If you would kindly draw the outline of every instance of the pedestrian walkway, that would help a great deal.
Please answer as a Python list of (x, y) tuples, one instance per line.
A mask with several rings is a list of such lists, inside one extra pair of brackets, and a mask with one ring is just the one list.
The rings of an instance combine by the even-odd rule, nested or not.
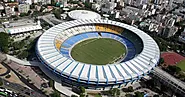
[(185, 91), (185, 83), (180, 80), (176, 78), (164, 71), (157, 67), (153, 69), (155, 70), (150, 73), (152, 73), (160, 78), (164, 81), (168, 83), (172, 84), (172, 86), (174, 86), (177, 90), (178, 88), (180, 92), (185, 93), (184, 89)]
[(79, 95), (73, 92), (72, 92), (61, 85), (61, 83), (57, 82), (55, 82), (54, 86), (56, 90), (57, 90), (62, 93), (67, 95), (68, 96), (75, 95), (79, 97)]

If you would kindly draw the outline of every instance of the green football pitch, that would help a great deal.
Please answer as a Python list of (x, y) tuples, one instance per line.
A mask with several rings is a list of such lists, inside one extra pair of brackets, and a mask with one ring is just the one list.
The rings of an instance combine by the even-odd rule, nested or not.
[(183, 60), (178, 63), (177, 64), (178, 67), (182, 69), (181, 70), (185, 71), (185, 60)]
[(95, 38), (91, 39), (85, 40), (79, 43), (72, 48), (71, 53), (72, 58), (77, 61), (89, 64), (104, 65), (114, 63), (116, 61), (117, 61), (126, 54), (126, 49), (124, 45), (116, 40), (107, 38)]

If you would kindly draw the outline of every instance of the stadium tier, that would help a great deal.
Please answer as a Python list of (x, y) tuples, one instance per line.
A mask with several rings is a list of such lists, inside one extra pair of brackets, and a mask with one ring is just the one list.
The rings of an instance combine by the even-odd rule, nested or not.
[[(57, 74), (55, 75), (61, 77), (62, 82), (70, 86), (83, 86), (90, 89), (103, 89), (122, 86), (140, 79), (142, 77), (149, 73), (158, 63), (160, 57), (160, 53), (159, 48), (155, 41), (148, 35), (142, 31), (136, 28), (123, 23), (107, 20), (96, 19), (94, 20), (76, 20), (62, 23), (53, 27), (45, 32), (39, 39), (37, 43), (37, 53), (38, 57), (43, 64), (50, 70)], [(95, 38), (104, 38), (116, 40), (126, 47), (126, 55), (120, 58), (118, 62), (114, 62), (109, 64), (101, 65), (93, 64), (89, 64), (77, 61), (71, 57), (71, 50), (77, 45), (83, 41)], [(106, 55), (109, 55), (108, 51)]]
[(113, 25), (101, 24), (95, 24), (96, 30), (96, 31), (109, 32), (117, 34), (119, 34), (123, 32), (123, 28)]

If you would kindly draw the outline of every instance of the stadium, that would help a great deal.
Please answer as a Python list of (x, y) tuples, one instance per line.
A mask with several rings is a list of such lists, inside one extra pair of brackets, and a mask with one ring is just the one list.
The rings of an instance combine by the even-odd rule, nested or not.
[(51, 71), (61, 78), (62, 83), (71, 86), (83, 86), (88, 89), (106, 89), (114, 87), (121, 87), (134, 82), (140, 79), (144, 76), (148, 74), (158, 63), (160, 57), (160, 53), (159, 48), (155, 41), (148, 35), (142, 31), (132, 26), (122, 23), (110, 20), (94, 19), (88, 20), (75, 20), (56, 25), (45, 32), (38, 40), (36, 49), (37, 55), (40, 61)]

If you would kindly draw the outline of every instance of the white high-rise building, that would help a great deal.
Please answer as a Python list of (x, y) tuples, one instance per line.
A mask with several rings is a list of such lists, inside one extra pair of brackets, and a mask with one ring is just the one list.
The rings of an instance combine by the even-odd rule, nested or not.
[(18, 7), (18, 11), (21, 13), (27, 13), (30, 9), (30, 5), (28, 4), (19, 4)]
[(27, 0), (25, 1), (26, 3), (31, 5), (31, 4), (35, 2), (31, 2), (34, 0)]
[(173, 0), (170, 0), (169, 3), (170, 8), (172, 8)]
[(132, 4), (133, 2), (133, 0), (125, 0), (123, 1), (127, 4)]
[(8, 17), (12, 16), (10, 15), (15, 15), (15, 11), (14, 10), (15, 6), (11, 7), (7, 6), (6, 8), (5, 6), (5, 12)]

